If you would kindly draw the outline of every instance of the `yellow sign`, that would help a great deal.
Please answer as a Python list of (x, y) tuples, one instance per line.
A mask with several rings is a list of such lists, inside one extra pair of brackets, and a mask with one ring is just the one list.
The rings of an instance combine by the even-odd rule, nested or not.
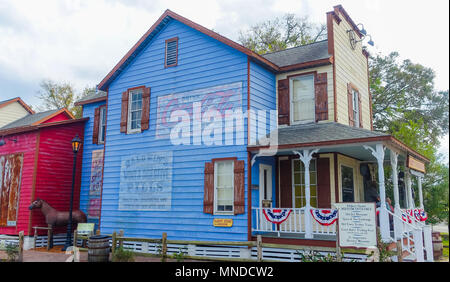
[(422, 162), (410, 156), (408, 156), (407, 166), (411, 169), (424, 173), (425, 173), (425, 164)]
[(217, 218), (213, 220), (213, 225), (217, 227), (232, 227), (233, 223), (233, 221), (234, 220), (230, 219)]

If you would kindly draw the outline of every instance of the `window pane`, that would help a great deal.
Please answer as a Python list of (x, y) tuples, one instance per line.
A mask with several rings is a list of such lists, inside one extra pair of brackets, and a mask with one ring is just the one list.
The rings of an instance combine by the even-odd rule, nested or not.
[(314, 78), (311, 74), (307, 76), (301, 76), (293, 79), (293, 114), (294, 121), (301, 121), (314, 120), (315, 111), (314, 94)]
[(343, 198), (343, 202), (354, 202), (354, 193), (353, 172), (353, 168), (345, 166), (342, 166), (341, 169), (342, 190)]
[(224, 211), (224, 212), (233, 210), (233, 180), (234, 182), (233, 173), (233, 161), (228, 161), (226, 162), (216, 162), (215, 178), (216, 184), (216, 203), (217, 211)]

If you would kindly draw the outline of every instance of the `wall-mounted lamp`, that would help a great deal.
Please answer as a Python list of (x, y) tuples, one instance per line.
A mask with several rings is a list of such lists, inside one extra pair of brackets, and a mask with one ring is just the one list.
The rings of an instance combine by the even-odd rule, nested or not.
[[(350, 44), (353, 50), (356, 48), (356, 44), (359, 42), (362, 42), (368, 35), (370, 38), (370, 39), (367, 43), (368, 45), (373, 46), (374, 46), (374, 43), (372, 39), (371, 35), (367, 34), (367, 32), (364, 27), (362, 23), (359, 23), (357, 26), (358, 30), (363, 36), (362, 37), (360, 40), (356, 40), (355, 31), (356, 30), (352, 29), (347, 30), (348, 35), (349, 33), (349, 38)], [(358, 27), (359, 26), (361, 26), (361, 28)]]
[[(0, 146), (2, 146), (6, 144), (6, 141), (3, 136), (2, 139), (0, 141)], [(12, 141), (16, 143), (17, 141), (17, 139), (13, 138), (8, 138), (8, 141)]]
[(361, 23), (360, 22), (357, 26), (361, 25), (362, 27), (362, 29), (359, 29), (361, 33), (365, 36), (367, 35), (367, 32), (364, 28), (363, 24)]

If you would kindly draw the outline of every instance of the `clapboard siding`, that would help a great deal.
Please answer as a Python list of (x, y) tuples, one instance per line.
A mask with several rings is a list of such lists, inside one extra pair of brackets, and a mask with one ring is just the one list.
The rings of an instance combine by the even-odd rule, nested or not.
[[(0, 227), (0, 234), (17, 235), (19, 231), (24, 231), (26, 236), (28, 233), (28, 222), (30, 211), (29, 213), (28, 207), (31, 202), (31, 198), (33, 177), (36, 141), (36, 131), (32, 132), (8, 136), (6, 144), (0, 147), (0, 155), (7, 155), (13, 153), (23, 153), (23, 161), (21, 182), (20, 186), (19, 201), (16, 226), (6, 227)], [(15, 139), (18, 141), (12, 142), (8, 141)]]
[[(277, 121), (275, 113), (269, 112), (276, 110), (276, 91), (275, 87), (276, 83), (274, 74), (254, 62), (250, 62), (250, 108), (255, 112), (255, 116), (250, 118), (250, 128), (251, 140), (255, 140), (255, 138), (260, 138), (266, 136), (269, 132), (277, 127)], [(266, 121), (260, 121), (261, 117), (258, 116), (258, 111), (264, 111), (266, 114)], [(265, 124), (265, 131), (259, 128), (261, 123)], [(273, 121), (270, 125), (270, 117), (271, 113)]]
[[(336, 83), (337, 105), (337, 114), (338, 122), (349, 126), (347, 91), (347, 84), (351, 83), (357, 87), (361, 95), (363, 128), (367, 129), (371, 129), (370, 122), (370, 105), (368, 85), (368, 77), (367, 58), (362, 52), (362, 46), (361, 42), (357, 43), (355, 50), (352, 50), (350, 45), (349, 38), (347, 31), (353, 28), (341, 14), (342, 21), (338, 24), (333, 19), (333, 29), (335, 54), (334, 59), (336, 71)], [(358, 40), (360, 39), (355, 35)]]
[[(84, 150), (82, 164), (81, 178), (80, 201), (80, 209), (88, 215), (88, 211), (90, 195), (89, 195), (91, 175), (92, 153), (94, 151), (103, 149), (103, 144), (94, 144), (93, 141), (94, 112), (96, 108), (104, 105), (107, 103), (104, 101), (83, 105), (83, 117), (89, 117), (89, 120), (85, 123), (84, 138), (83, 148)], [(98, 219), (93, 219), (88, 217), (88, 221), (93, 223), (98, 224)]]
[[(48, 127), (40, 129), (40, 138), (38, 168), (35, 196), (47, 201), (52, 207), (60, 211), (68, 211), (70, 204), (70, 197), (72, 184), (73, 156), (71, 141), (77, 134), (83, 140), (84, 123), (73, 123), (70, 124)], [(83, 152), (82, 151), (77, 154), (77, 162), (73, 206), (74, 210), (79, 208), (80, 183), (82, 159)], [(32, 226), (46, 226), (44, 215), (38, 210), (33, 211)], [(61, 232), (65, 232), (66, 228), (55, 229), (55, 233)]]
[[(244, 126), (242, 145), (229, 145), (199, 146), (189, 145), (175, 146), (171, 144), (169, 139), (156, 139), (157, 98), (164, 95), (181, 93), (211, 87), (239, 82), (242, 84), (241, 95), (243, 112), (247, 110), (247, 56), (175, 20), (171, 20), (146, 46), (109, 86), (108, 95), (108, 120), (107, 124), (101, 220), (100, 227), (102, 232), (107, 234), (122, 229), (127, 236), (137, 236), (159, 238), (164, 231), (170, 238), (188, 240), (247, 240), (247, 215), (212, 215), (203, 213), (204, 181), (204, 166), (214, 158), (236, 157), (247, 162), (246, 139), (246, 131)], [(173, 151), (172, 196), (170, 211), (132, 211), (119, 209), (119, 193), (121, 162), (123, 157), (161, 151)], [(120, 133), (121, 100), (122, 92), (137, 86), (151, 87), (149, 130), (135, 134)], [(165, 40), (178, 36), (178, 63), (176, 67), (164, 68), (164, 56)], [(233, 228), (213, 227), (213, 218), (233, 218)], [(90, 115), (90, 109), (86, 108), (86, 115)], [(87, 177), (83, 177), (83, 181), (88, 181)]]
[(5, 106), (0, 109), (0, 127), (2, 127), (10, 123), (26, 116), (30, 114), (19, 102), (14, 102)]

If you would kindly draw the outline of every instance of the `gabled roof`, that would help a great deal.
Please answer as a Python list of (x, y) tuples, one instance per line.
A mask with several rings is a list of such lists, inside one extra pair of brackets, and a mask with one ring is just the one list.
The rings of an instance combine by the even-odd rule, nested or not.
[(156, 34), (173, 19), (174, 19), (190, 27), (215, 39), (249, 56), (250, 58), (259, 62), (273, 70), (278, 71), (279, 68), (273, 63), (260, 55), (245, 47), (219, 34), (175, 13), (170, 10), (166, 10), (160, 17), (140, 39), (127, 53), (116, 65), (100, 83), (98, 86), (98, 90), (106, 91), (109, 85), (146, 45), (149, 41), (153, 39)]
[(78, 106), (91, 103), (102, 101), (105, 101), (107, 98), (107, 93), (104, 91), (97, 91), (99, 92), (94, 92), (90, 93), (73, 104), (76, 106)]
[(0, 130), (12, 129), (13, 128), (28, 126), (32, 126), (41, 124), (54, 117), (62, 113), (65, 113), (68, 117), (69, 120), (74, 119), (74, 117), (67, 109), (63, 108), (62, 109), (50, 110), (33, 114), (24, 117), (10, 123), (0, 128)]
[(331, 56), (328, 52), (328, 40), (324, 40), (310, 44), (300, 46), (287, 49), (280, 51), (269, 53), (261, 55), (275, 64), (281, 68), (313, 61), (316, 61), (325, 59), (329, 59)]
[(31, 109), (31, 107), (26, 104), (20, 97), (15, 97), (17, 98), (7, 99), (9, 100), (0, 101), (0, 108), (4, 107), (12, 103), (17, 102), (27, 111), (31, 114), (32, 114), (36, 113)]

